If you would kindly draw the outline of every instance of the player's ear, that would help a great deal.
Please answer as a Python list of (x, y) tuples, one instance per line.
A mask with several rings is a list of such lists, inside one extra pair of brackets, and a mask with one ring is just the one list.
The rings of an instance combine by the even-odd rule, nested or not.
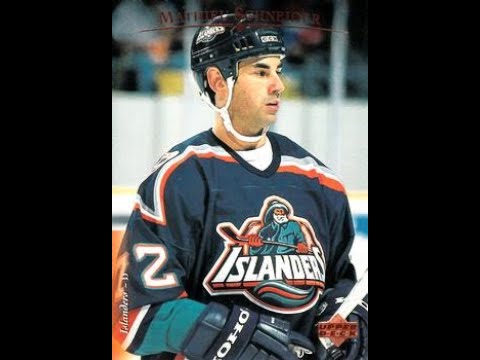
[(212, 90), (218, 95), (222, 96), (226, 91), (227, 90), (227, 86), (226, 82), (218, 68), (214, 67), (209, 67), (206, 72), (206, 76), (208, 84), (211, 90)]

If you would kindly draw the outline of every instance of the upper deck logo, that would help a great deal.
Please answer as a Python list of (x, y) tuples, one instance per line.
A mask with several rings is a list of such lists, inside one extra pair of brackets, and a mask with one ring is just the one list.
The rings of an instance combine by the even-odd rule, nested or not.
[(325, 259), (324, 252), (308, 220), (294, 215), (294, 209), (288, 201), (277, 196), (270, 196), (264, 200), (259, 216), (247, 218), (239, 230), (230, 222), (219, 223), (216, 228), (217, 232), (225, 241), (225, 248), (222, 254), (204, 280), (203, 285), (211, 295), (232, 294), (242, 294), (255, 304), (271, 311), (288, 314), (304, 312), (313, 306), (323, 292), (325, 279)]

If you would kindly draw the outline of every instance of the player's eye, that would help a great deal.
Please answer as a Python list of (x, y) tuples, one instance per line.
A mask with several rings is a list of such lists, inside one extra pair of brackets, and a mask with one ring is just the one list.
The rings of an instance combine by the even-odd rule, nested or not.
[(260, 70), (259, 72), (258, 70), (258, 75), (262, 77), (266, 76), (267, 74), (268, 73), (264, 70)]

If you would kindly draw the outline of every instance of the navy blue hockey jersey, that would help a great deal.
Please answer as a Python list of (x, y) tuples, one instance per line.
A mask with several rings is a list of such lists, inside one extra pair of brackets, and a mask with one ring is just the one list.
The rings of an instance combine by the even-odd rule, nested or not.
[[(208, 130), (174, 147), (157, 162), (156, 170), (140, 185), (134, 210), (129, 221), (119, 256), (123, 265), (118, 296), (120, 314), (114, 329), (127, 350), (141, 355), (165, 351), (174, 353), (206, 303), (214, 301), (230, 306), (234, 304), (248, 307), (253, 310), (289, 320), (293, 329), (310, 337), (314, 336), (314, 315), (322, 293), (340, 281), (355, 281), (355, 274), (348, 257), (354, 235), (350, 211), (344, 188), (336, 176), (311, 154), (287, 138), (272, 132), (267, 133), (273, 148), (273, 162), (263, 172), (249, 164)], [(248, 242), (253, 237), (257, 242)]]

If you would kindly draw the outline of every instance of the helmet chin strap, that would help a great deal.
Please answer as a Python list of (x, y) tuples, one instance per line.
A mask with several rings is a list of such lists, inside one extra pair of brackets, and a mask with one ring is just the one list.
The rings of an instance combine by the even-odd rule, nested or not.
[(233, 125), (228, 112), (229, 107), (232, 99), (233, 93), (233, 88), (235, 81), (232, 76), (226, 79), (227, 83), (227, 87), (229, 92), (227, 102), (223, 108), (216, 110), (220, 115), (222, 117), (225, 128), (233, 135), (239, 140), (246, 142), (254, 143), (259, 141), (266, 133), (268, 131), (268, 127), (264, 128), (260, 136), (246, 136), (241, 134), (234, 129)]
[(209, 95), (200, 91), (200, 96), (207, 104), (211, 108), (218, 113), (219, 113), (223, 121), (223, 123), (227, 131), (231, 133), (234, 137), (241, 141), (253, 143), (257, 142), (265, 135), (269, 128), (268, 126), (263, 129), (261, 135), (257, 136), (246, 136), (241, 134), (234, 129), (233, 125), (228, 112), (228, 109), (231, 103), (232, 98), (233, 94), (233, 88), (235, 81), (233, 76), (226, 78), (228, 92), (228, 96), (227, 101), (225, 106), (221, 108), (216, 107), (211, 101)]

